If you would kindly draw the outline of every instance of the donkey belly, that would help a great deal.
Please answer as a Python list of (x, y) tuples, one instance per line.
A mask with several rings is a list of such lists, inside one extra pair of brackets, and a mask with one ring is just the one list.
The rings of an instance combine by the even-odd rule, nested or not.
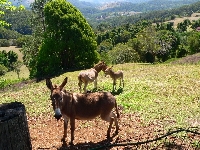
[(92, 106), (90, 107), (89, 105), (84, 107), (84, 104), (83, 106), (78, 108), (78, 110), (77, 108), (75, 112), (76, 114), (76, 119), (83, 120), (88, 120), (93, 119), (100, 115), (101, 113), (101, 111), (99, 107), (98, 106), (96, 107)]
[(85, 112), (80, 112), (76, 114), (76, 119), (83, 120), (88, 120), (93, 119), (100, 115), (100, 111), (94, 111), (96, 112), (92, 111), (94, 112), (90, 111), (83, 111)]

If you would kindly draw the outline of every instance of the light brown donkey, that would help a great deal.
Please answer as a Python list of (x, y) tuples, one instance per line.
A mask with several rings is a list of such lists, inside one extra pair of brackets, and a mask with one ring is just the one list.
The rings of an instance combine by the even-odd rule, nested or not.
[[(51, 81), (50, 79), (46, 79), (46, 84), (48, 88), (49, 88), (51, 92), (50, 97), (52, 101), (53, 108), (55, 112), (55, 117), (58, 121), (63, 115), (64, 121), (64, 134), (62, 139), (64, 143), (66, 136), (67, 138), (67, 132), (68, 120), (70, 120), (71, 130), (71, 140), (70, 144), (73, 144), (74, 137), (75, 123), (75, 119), (86, 120), (94, 119), (95, 117), (100, 116), (102, 120), (104, 120), (110, 123), (107, 132), (107, 138), (111, 138), (110, 137), (111, 128), (114, 121), (115, 123), (116, 128), (115, 135), (118, 134), (119, 126), (118, 127), (118, 122), (119, 114), (117, 106), (116, 99), (111, 93), (107, 92), (85, 93), (87, 94), (75, 93), (71, 93), (66, 91), (62, 91), (67, 82), (67, 77), (66, 77), (60, 86), (53, 86)], [(115, 113), (111, 109), (115, 108), (117, 115), (116, 117)]]
[(87, 89), (86, 89), (88, 84), (92, 82), (94, 82), (94, 88), (97, 88), (97, 80), (98, 74), (102, 69), (104, 72), (107, 67), (106, 64), (102, 61), (101, 61), (92, 68), (87, 70), (81, 71), (78, 76), (79, 83), (78, 83), (80, 94), (81, 92), (82, 88), (81, 90), (82, 83), (84, 83), (84, 93), (87, 93)]
[(110, 75), (110, 76), (113, 80), (113, 92), (116, 88), (116, 80), (119, 79), (120, 81), (120, 86), (121, 88), (121, 84), (122, 82), (124, 88), (123, 72), (122, 70), (117, 70), (119, 71), (115, 72), (112, 70), (113, 65), (112, 67), (107, 67), (105, 71), (104, 70), (105, 75)]

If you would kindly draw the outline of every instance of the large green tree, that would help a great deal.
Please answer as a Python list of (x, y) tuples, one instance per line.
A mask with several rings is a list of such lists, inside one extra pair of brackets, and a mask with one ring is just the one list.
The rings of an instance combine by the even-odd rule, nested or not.
[(44, 35), (44, 40), (39, 50), (36, 69), (37, 68), (36, 77), (42, 77), (54, 75), (69, 69), (78, 69), (91, 67), (95, 63), (99, 62), (99, 55), (96, 50), (97, 46), (95, 39), (95, 35), (92, 29), (83, 16), (80, 11), (76, 8), (70, 3), (63, 0), (53, 0), (55, 1), (50, 1), (46, 3), (44, 10), (45, 21), (46, 27)]

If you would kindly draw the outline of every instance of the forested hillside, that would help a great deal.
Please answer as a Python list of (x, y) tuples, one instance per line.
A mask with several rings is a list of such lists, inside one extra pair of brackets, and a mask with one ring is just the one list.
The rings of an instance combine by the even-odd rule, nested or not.
[(102, 18), (104, 19), (89, 19), (89, 21), (94, 27), (100, 24), (101, 23), (109, 24), (109, 26), (118, 26), (129, 23), (131, 24), (136, 23), (141, 20), (148, 20), (154, 23), (159, 22), (163, 22), (174, 19), (177, 16), (181, 17), (188, 16), (188, 17), (192, 15), (191, 14), (195, 12), (199, 12), (200, 2), (197, 2), (192, 4), (179, 7), (179, 8), (170, 9), (166, 10), (160, 10), (147, 12), (141, 13), (136, 13), (135, 15), (129, 16), (121, 16), (109, 17), (109, 16), (106, 12)]
[[(173, 23), (165, 23), (166, 21), (175, 19), (177, 17), (189, 16), (194, 12), (199, 12), (200, 2), (198, 2), (175, 9), (154, 11), (143, 13), (139, 13), (131, 16), (125, 15), (120, 16), (106, 17), (107, 12), (101, 19), (93, 18), (88, 18), (82, 13), (77, 13), (85, 17), (80, 17), (83, 22), (83, 25), (79, 24), (81, 20), (77, 21), (73, 19), (66, 20), (70, 17), (75, 18), (73, 15), (80, 11), (72, 5), (69, 6), (76, 10), (75, 12), (63, 13), (59, 15), (65, 15), (58, 20), (58, 15), (53, 21), (52, 28), (48, 28), (51, 21), (48, 24), (43, 8), (45, 7), (45, 3), (35, 2), (32, 6), (31, 10), (18, 11), (12, 12), (7, 12), (4, 18), (7, 22), (13, 24), (9, 27), (5, 28), (1, 28), (1, 32), (0, 36), (3, 40), (0, 40), (1, 44), (7, 40), (14, 39), (16, 40), (15, 44), (19, 47), (23, 47), (21, 51), (24, 55), (24, 63), (31, 71), (36, 70), (40, 70), (34, 65), (39, 63), (39, 49), (43, 48), (49, 52), (49, 47), (54, 49), (51, 51), (60, 49), (59, 52), (55, 52), (56, 56), (63, 52), (62, 57), (67, 51), (71, 58), (67, 60), (63, 57), (61, 65), (62, 71), (69, 69), (79, 69), (87, 66), (91, 66), (92, 62), (88, 63), (87, 65), (83, 63), (77, 65), (68, 60), (79, 60), (75, 63), (81, 62), (82, 57), (77, 54), (75, 57), (74, 53), (84, 49), (85, 45), (88, 50), (88, 46), (93, 43), (91, 46), (96, 58), (94, 58), (95, 62), (98, 60), (104, 60), (108, 63), (113, 64), (136, 62), (161, 63), (171, 59), (178, 58), (193, 54), (200, 52), (200, 41), (199, 43), (200, 33), (196, 29), (200, 24), (199, 20), (192, 21), (188, 20), (183, 20), (183, 22), (178, 23), (176, 28), (174, 28)], [(92, 36), (89, 38), (86, 36), (86, 41), (79, 42), (78, 37), (82, 35), (81, 40), (90, 31)], [(64, 40), (60, 43), (68, 43), (67, 45), (59, 44), (64, 48), (58, 47), (54, 48), (51, 44)], [(46, 45), (42, 48), (41, 45), (46, 39), (50, 45)], [(55, 15), (59, 14), (57, 9), (55, 9)], [(40, 57), (40, 61), (44, 59), (47, 59)], [(89, 7), (88, 7), (88, 11), (92, 11)], [(81, 44), (83, 48), (78, 48)], [(61, 67), (55, 66), (53, 68), (59, 68)], [(94, 42), (85, 42), (88, 41), (92, 40)], [(86, 32), (86, 27), (87, 25), (88, 31)], [(11, 33), (7, 31), (16, 31)], [(50, 39), (55, 36), (54, 40)], [(12, 42), (8, 41), (7, 45)], [(52, 15), (51, 19), (54, 15), (53, 13)], [(41, 56), (45, 54), (44, 52)], [(66, 63), (67, 61), (71, 63)]]

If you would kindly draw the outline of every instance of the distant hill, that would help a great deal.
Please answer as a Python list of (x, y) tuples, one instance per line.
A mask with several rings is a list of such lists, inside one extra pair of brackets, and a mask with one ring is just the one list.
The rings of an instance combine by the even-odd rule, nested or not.
[(149, 1), (151, 0), (79, 0), (82, 1), (93, 3), (102, 4), (108, 3), (119, 2), (125, 2), (138, 3), (144, 3)]
[[(133, 24), (138, 22), (139, 21), (144, 20), (148, 20), (153, 22), (153, 23), (170, 21), (171, 20), (178, 17), (192, 17), (190, 16), (194, 13), (200, 13), (200, 1), (194, 3), (186, 5), (182, 5), (181, 7), (171, 9), (167, 9), (151, 11), (147, 12), (135, 13), (135, 15), (130, 16), (132, 15), (127, 16), (118, 14), (119, 15), (114, 17), (104, 16), (105, 19), (94, 20), (94, 19), (90, 22), (94, 25), (92, 26), (95, 26), (101, 23), (106, 23), (110, 25), (111, 26), (116, 26), (114, 27), (120, 26), (126, 24)], [(110, 13), (103, 13), (107, 15)]]
[[(125, 11), (129, 11), (142, 12), (146, 12), (158, 10), (169, 10), (169, 9), (181, 7), (181, 6), (190, 4), (200, 1), (198, 0), (164, 0), (152, 0), (145, 2), (141, 3), (123, 2), (117, 2), (107, 3), (98, 7), (100, 9), (104, 12), (108, 12)], [(105, 9), (102, 9), (103, 8)]]
[[(198, 2), (198, 0), (154, 0), (110, 0), (66, 0), (69, 2), (79, 9), (83, 11), (83, 14), (88, 12), (88, 7), (89, 8), (93, 10), (96, 9), (98, 10), (95, 10), (99, 13), (98, 9), (99, 10), (105, 12), (133, 11), (140, 12), (146, 12), (155, 10), (159, 10), (176, 8), (181, 6)], [(17, 6), (21, 4), (27, 7), (30, 7), (30, 4), (35, 1), (33, 0), (10, 0), (13, 4)], [(84, 13), (85, 8), (87, 11), (85, 12)]]
[[(102, 5), (95, 3), (94, 4), (94, 0), (83, 1), (77, 0), (68, 0), (71, 4), (78, 8), (84, 16), (89, 22), (95, 26), (95, 25), (100, 23), (104, 21), (109, 21), (110, 23), (110, 20), (105, 20), (107, 19), (111, 19), (111, 21), (114, 21), (116, 25), (116, 26), (122, 24), (124, 22), (128, 23), (132, 23), (136, 22), (141, 19), (152, 20), (160, 18), (165, 18), (170, 17), (174, 14), (178, 15), (187, 14), (190, 16), (193, 12), (195, 12), (199, 10), (199, 8), (197, 8), (195, 3), (198, 3), (198, 0), (161, 0), (137, 0), (133, 2), (132, 0), (126, 0), (118, 2), (116, 1), (118, 0), (104, 0), (104, 2), (108, 2), (106, 4), (102, 4)], [(28, 7), (33, 0), (21, 0), (23, 1), (17, 0), (11, 0), (13, 3), (17, 5), (22, 4)], [(120, 20), (116, 17), (124, 17), (122, 16), (127, 16), (127, 20)], [(193, 6), (189, 8), (189, 9), (185, 7), (185, 8), (182, 6), (187, 6), (193, 4), (195, 4)], [(142, 14), (135, 17), (138, 13)], [(134, 18), (129, 17), (134, 15)], [(178, 10), (180, 8), (183, 10)], [(117, 20), (115, 21), (115, 17)], [(129, 21), (132, 20), (132, 22)]]

